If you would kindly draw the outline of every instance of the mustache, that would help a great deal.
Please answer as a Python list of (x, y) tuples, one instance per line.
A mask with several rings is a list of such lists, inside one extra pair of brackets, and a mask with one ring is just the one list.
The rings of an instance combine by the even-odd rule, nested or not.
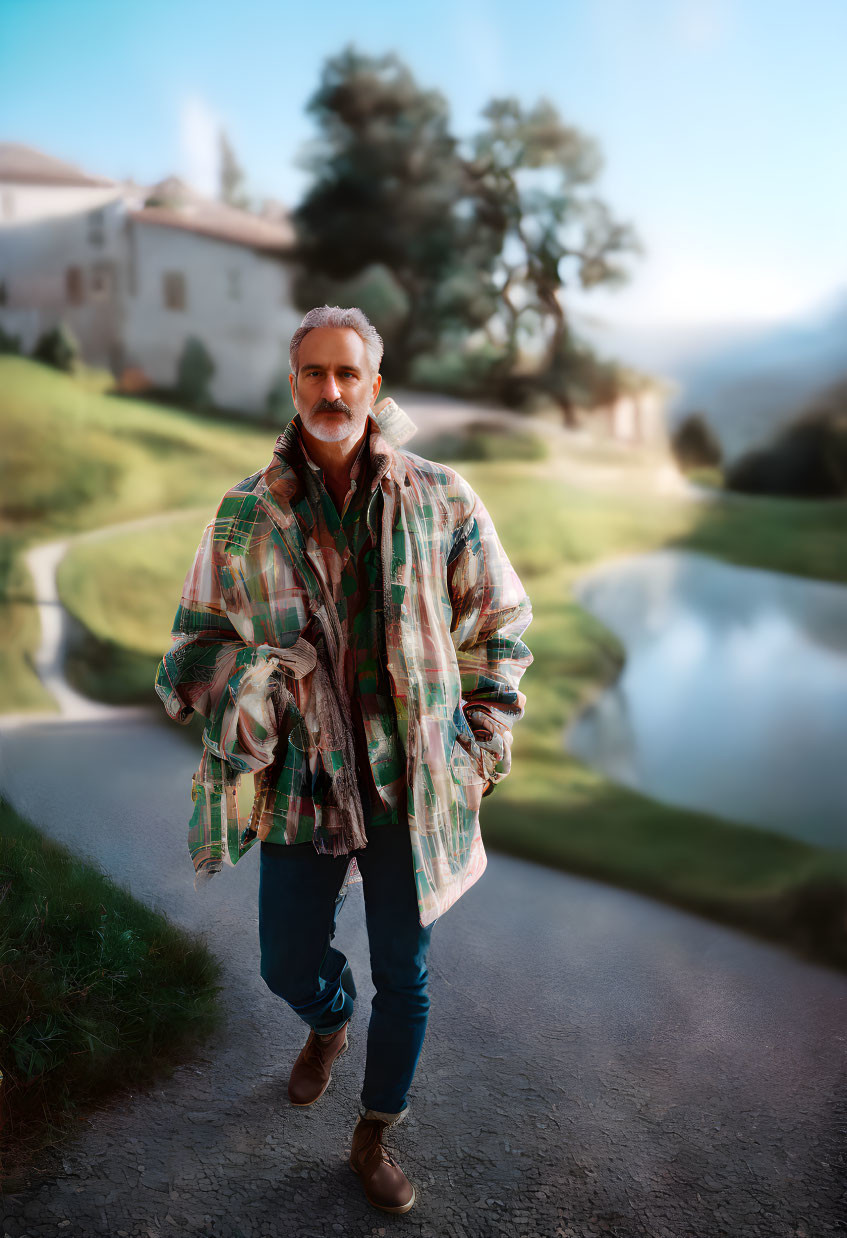
[(322, 411), (332, 411), (341, 412), (351, 416), (352, 410), (341, 400), (330, 402), (322, 398), (314, 407), (311, 411), (314, 413)]

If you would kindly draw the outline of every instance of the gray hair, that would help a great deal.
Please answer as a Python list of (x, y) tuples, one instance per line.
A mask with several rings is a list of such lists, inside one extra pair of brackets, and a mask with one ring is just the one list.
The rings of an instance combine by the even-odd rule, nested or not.
[(312, 330), (319, 327), (349, 327), (356, 331), (362, 339), (365, 345), (368, 366), (371, 379), (375, 378), (379, 370), (384, 350), (383, 340), (362, 310), (356, 307), (345, 308), (325, 305), (320, 307), (316, 307), (307, 312), (291, 339), (289, 351), (290, 366), (296, 380), (299, 370), (299, 351), (302, 340)]

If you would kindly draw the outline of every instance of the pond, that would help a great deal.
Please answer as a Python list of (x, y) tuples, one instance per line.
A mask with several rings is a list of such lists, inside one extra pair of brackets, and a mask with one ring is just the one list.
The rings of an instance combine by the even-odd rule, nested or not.
[(564, 738), (567, 751), (612, 779), (666, 802), (787, 834), (818, 845), (847, 850), (847, 587), (756, 569), (733, 566), (693, 552), (662, 550), (600, 565), (579, 579), (575, 592), (578, 602), (618, 636), (627, 650), (623, 674), (573, 721)]

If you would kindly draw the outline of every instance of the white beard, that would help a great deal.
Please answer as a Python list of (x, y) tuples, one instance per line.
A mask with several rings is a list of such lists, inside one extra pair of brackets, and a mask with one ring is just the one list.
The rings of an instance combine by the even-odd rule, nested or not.
[(364, 417), (354, 411), (352, 415), (344, 414), (333, 415), (324, 410), (317, 413), (304, 416), (301, 412), (301, 419), (306, 430), (318, 440), (326, 442), (336, 442), (344, 440), (354, 434), (359, 435), (364, 427), (367, 416), (367, 410)]

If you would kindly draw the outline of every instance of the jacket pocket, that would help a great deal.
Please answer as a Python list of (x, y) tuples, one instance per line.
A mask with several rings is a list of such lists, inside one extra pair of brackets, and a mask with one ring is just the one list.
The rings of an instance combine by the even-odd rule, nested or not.
[(277, 747), (277, 759), (281, 760), (284, 756), (288, 744), (302, 753), (308, 752), (310, 748), (309, 735), (305, 719), (297, 703), (296, 690), (292, 691), (286, 684), (280, 683), (276, 706), (278, 725), (279, 741)]

